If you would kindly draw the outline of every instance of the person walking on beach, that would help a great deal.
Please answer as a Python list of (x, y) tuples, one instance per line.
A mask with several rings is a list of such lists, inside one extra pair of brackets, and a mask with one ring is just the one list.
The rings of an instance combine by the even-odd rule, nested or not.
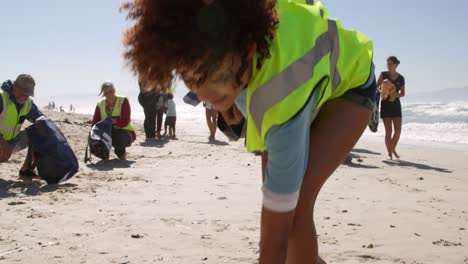
[(203, 104), (205, 108), (205, 112), (207, 125), (209, 129), (210, 134), (208, 138), (209, 140), (210, 141), (214, 141), (217, 128), (217, 124), (218, 112), (213, 106), (210, 102), (205, 101)]
[(400, 138), (402, 126), (402, 111), (400, 98), (405, 96), (405, 78), (400, 74), (396, 70), (400, 62), (396, 56), (390, 56), (387, 60), (387, 65), (388, 71), (386, 71), (381, 73), (377, 82), (378, 87), (382, 88), (385, 84), (390, 91), (388, 96), (382, 97), (381, 104), (381, 117), (383, 120), (385, 128), (385, 142), (388, 154), (388, 158), (392, 160), (394, 155), (398, 159), (400, 156), (396, 151), (396, 147)]
[(13, 153), (20, 151), (28, 147), (26, 158), (19, 172), (20, 178), (28, 180), (39, 176), (34, 172), (35, 164), (33, 152), (26, 131), (21, 131), (21, 127), (26, 119), (33, 124), (37, 119), (43, 115), (31, 98), (34, 94), (35, 90), (35, 81), (31, 75), (27, 74), (20, 74), (14, 82), (7, 80), (2, 84), (0, 92), (0, 162), (7, 162)]
[(144, 129), (147, 141), (156, 139), (156, 117), (157, 113), (156, 108), (156, 101), (158, 97), (158, 93), (152, 89), (148, 89), (147, 82), (141, 80), (137, 83), (139, 84), (140, 92), (138, 96), (138, 100), (140, 104), (143, 108), (145, 117), (144, 122)]
[(261, 212), (260, 248), (259, 264), (274, 264), (325, 263), (318, 255), (318, 245), (314, 217), (315, 202), (322, 186), (351, 150), (368, 124), (375, 99), (376, 86), (372, 61), (373, 43), (359, 32), (344, 29), (339, 22), (328, 17), (328, 12), (320, 2), (308, 6), (295, 1), (253, 0), (195, 0), (191, 1), (173, 0), (139, 0), (123, 5), (135, 23), (125, 34), (126, 57), (134, 71), (145, 78), (161, 84), (170, 83), (176, 74), (201, 100), (210, 102), (231, 125), (235, 123), (236, 112), (241, 111), (247, 119), (246, 147), (249, 152), (262, 153), (263, 205)]
[(165, 124), (164, 123), (165, 129), (165, 136), (167, 132), (169, 137), (175, 139), (176, 137), (176, 131), (175, 127), (176, 123), (176, 107), (175, 103), (173, 99), (173, 94), (171, 93), (167, 95), (168, 100), (167, 101), (167, 106)]
[(91, 126), (104, 119), (109, 118), (111, 119), (113, 124), (112, 133), (112, 144), (115, 153), (120, 160), (126, 160), (127, 155), (126, 148), (129, 147), (136, 138), (135, 130), (131, 121), (131, 110), (129, 100), (124, 96), (116, 95), (116, 90), (113, 83), (108, 80), (101, 85), (100, 95), (104, 97), (97, 103)]

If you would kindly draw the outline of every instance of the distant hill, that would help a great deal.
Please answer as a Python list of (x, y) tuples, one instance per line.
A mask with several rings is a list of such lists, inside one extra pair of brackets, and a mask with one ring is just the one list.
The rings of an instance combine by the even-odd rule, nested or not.
[(412, 93), (406, 95), (403, 101), (410, 102), (441, 102), (443, 103), (457, 101), (468, 101), (468, 86), (463, 88), (451, 88), (433, 91), (425, 92), (420, 92), (412, 94)]

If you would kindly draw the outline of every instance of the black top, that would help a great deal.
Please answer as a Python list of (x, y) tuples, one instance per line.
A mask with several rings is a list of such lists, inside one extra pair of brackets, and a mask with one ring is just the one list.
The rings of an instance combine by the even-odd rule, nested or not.
[(400, 74), (398, 74), (398, 77), (394, 80), (391, 79), (388, 71), (386, 71), (381, 73), (383, 78), (383, 80), (387, 79), (392, 83), (394, 84), (397, 90), (397, 92), (400, 92), (402, 86), (403, 87), (405, 85), (405, 81), (404, 77)]

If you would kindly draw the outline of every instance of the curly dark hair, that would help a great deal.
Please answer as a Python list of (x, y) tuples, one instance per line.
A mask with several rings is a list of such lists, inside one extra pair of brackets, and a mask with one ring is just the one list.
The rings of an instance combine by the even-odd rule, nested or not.
[(136, 23), (125, 32), (124, 41), (125, 50), (124, 57), (132, 69), (140, 78), (164, 88), (176, 77), (184, 79), (187, 70), (195, 70), (198, 77), (195, 83), (200, 84), (207, 80), (219, 67), (226, 55), (235, 55), (241, 58), (242, 65), (236, 74), (235, 79), (239, 85), (250, 63), (248, 60), (249, 48), (256, 44), (257, 62), (257, 67), (260, 68), (264, 59), (269, 57), (269, 47), (278, 26), (278, 15), (275, 9), (276, 0), (136, 0), (122, 4), (121, 11), (128, 12), (127, 19), (132, 20)]

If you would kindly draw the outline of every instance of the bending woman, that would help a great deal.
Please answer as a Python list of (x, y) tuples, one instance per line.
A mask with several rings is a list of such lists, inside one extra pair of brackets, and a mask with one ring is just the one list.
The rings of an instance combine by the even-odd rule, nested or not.
[(374, 101), (376, 88), (372, 62), (372, 41), (358, 32), (344, 29), (339, 22), (328, 18), (328, 11), (319, 3), (309, 6), (295, 1), (251, 0), (195, 0), (191, 1), (175, 0), (139, 0), (124, 6), (136, 23), (125, 35), (126, 55), (135, 72), (147, 79), (168, 85), (175, 75), (183, 79), (191, 91), (195, 92), (201, 100), (210, 102), (230, 123), (234, 123), (239, 109), (247, 119), (246, 146), (248, 151), (262, 153), (263, 185), (263, 205), (261, 216), (260, 264), (324, 263), (318, 256), (318, 245), (313, 216), (316, 198), (325, 182), (348, 154), (363, 132), (369, 120)]

